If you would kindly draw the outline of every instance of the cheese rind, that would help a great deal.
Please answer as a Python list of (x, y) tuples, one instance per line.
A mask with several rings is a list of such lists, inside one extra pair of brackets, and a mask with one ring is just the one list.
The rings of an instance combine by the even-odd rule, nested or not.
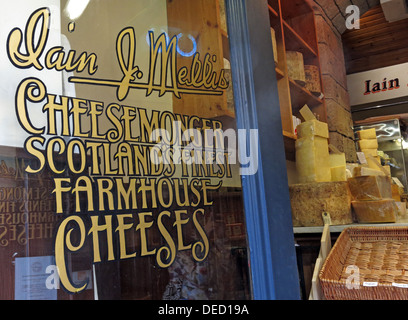
[(361, 223), (373, 223), (396, 222), (397, 208), (393, 199), (381, 199), (383, 200), (371, 201), (352, 201), (352, 206), (358, 222)]
[(397, 212), (399, 217), (405, 217), (406, 213), (407, 213), (406, 210), (407, 209), (406, 206), (406, 202), (395, 202), (395, 203), (397, 207)]
[(322, 213), (329, 212), (332, 225), (338, 225), (349, 224), (353, 222), (351, 211), (351, 196), (347, 182), (322, 182), (318, 183), (307, 183), (290, 185), (289, 189), (292, 213), (293, 226), (324, 226)]
[(374, 128), (369, 128), (371, 129), (366, 129), (358, 131), (357, 132), (358, 136), (360, 140), (363, 139), (376, 139), (376, 129)]
[(297, 139), (295, 144), (296, 154), (296, 165), (299, 181), (300, 183), (311, 182), (327, 182), (331, 181), (331, 174), (329, 160), (328, 142), (326, 138), (315, 136), (306, 137)]
[(391, 180), (390, 177), (383, 175), (385, 176), (362, 176), (350, 178), (348, 180), (350, 190), (353, 200), (379, 200), (385, 198), (389, 199), (392, 198)]

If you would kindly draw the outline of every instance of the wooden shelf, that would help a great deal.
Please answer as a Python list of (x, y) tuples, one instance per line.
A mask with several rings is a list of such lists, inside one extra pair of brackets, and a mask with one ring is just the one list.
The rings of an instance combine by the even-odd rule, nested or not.
[(268, 0), (268, 7), (271, 12), (275, 12), (273, 13), (277, 16), (279, 16), (279, 9), (280, 5), (279, 0)]
[(283, 25), (284, 27), (285, 37), (285, 41), (286, 49), (288, 50), (301, 52), (304, 56), (312, 55), (313, 57), (317, 57), (317, 53), (313, 50), (311, 46), (302, 39), (296, 32), (286, 21), (282, 20)]
[(273, 9), (271, 5), (268, 4), (268, 8), (270, 13), (277, 18), (279, 17), (279, 16), (278, 12), (274, 9)]
[(295, 161), (295, 150), (296, 136), (292, 133), (284, 131), (283, 130), (284, 143), (286, 154), (286, 159), (291, 161)]
[(294, 133), (289, 132), (285, 131), (283, 131), (283, 135), (287, 138), (290, 139), (295, 140), (297, 139)]
[(275, 67), (275, 69), (276, 75), (278, 79), (281, 78), (283, 78), (285, 74), (284, 73), (284, 72), (277, 67)]
[(324, 103), (323, 102), (323, 100), (317, 97), (304, 87), (300, 85), (293, 80), (289, 78), (289, 82), (291, 90), (291, 94), (292, 108), (293, 110), (297, 110), (301, 108), (305, 104), (306, 104), (310, 107)]
[[(330, 228), (330, 232), (334, 233), (337, 232), (342, 232), (345, 228), (350, 227), (391, 227), (402, 226), (407, 227), (408, 225), (408, 219), (401, 219), (396, 221), (398, 222), (392, 223), (364, 224), (360, 223), (356, 223), (345, 225), (331, 225)], [(322, 233), (324, 227), (322, 226), (316, 226), (312, 227), (294, 227), (293, 229), (295, 234), (321, 233)]]
[[(320, 65), (318, 48), (317, 44), (316, 27), (313, 8), (308, 4), (307, 0), (268, 0), (268, 9), (270, 20), (270, 25), (274, 30), (278, 60), (275, 67), (279, 97), (283, 133), (286, 155), (287, 160), (295, 160), (295, 143), (296, 139), (293, 121), (293, 116), (300, 118), (299, 111), (306, 103), (319, 120), (327, 122), (327, 115), (324, 97), (323, 92), (318, 95), (309, 91), (305, 86), (298, 83), (289, 77), (287, 59), (287, 51), (296, 51), (302, 53), (304, 65), (316, 65), (320, 71)], [(321, 72), (320, 75), (320, 85), (321, 83)]]

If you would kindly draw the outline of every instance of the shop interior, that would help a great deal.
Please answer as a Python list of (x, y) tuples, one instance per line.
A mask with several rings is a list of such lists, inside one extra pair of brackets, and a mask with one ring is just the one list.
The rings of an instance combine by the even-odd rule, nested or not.
[[(364, 296), (340, 290), (346, 267), (336, 273), (339, 265), (331, 265), (340, 245), (334, 247), (343, 231), (349, 227), (391, 228), (408, 226), (406, 206), (407, 201), (408, 107), (406, 70), (408, 59), (408, 9), (405, 1), (312, 1), (302, 0), (290, 1), (268, 0), (272, 42), (275, 56), (275, 70), (277, 79), (294, 229), (301, 286), (302, 299), (373, 299), (373, 291)], [(406, 279), (402, 276), (381, 282), (381, 269), (388, 275), (394, 272), (405, 274), (405, 267), (399, 264), (396, 270), (387, 269), (383, 266), (367, 272), (360, 268), (363, 283), (374, 283), (376, 299), (385, 298), (386, 294), (380, 290), (404, 286)], [(386, 194), (379, 190), (378, 180), (386, 181)], [(337, 286), (337, 293), (333, 293), (334, 281)], [(373, 195), (371, 188), (380, 192)]]

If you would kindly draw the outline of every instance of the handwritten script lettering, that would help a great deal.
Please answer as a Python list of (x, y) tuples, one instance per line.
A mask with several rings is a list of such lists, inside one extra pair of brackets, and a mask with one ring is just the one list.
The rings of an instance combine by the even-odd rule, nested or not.
[[(160, 34), (156, 40), (152, 31), (148, 33), (150, 43), (149, 62), (147, 82), (138, 82), (143, 76), (142, 70), (135, 64), (136, 54), (136, 42), (135, 33), (133, 27), (127, 27), (119, 33), (116, 43), (116, 53), (120, 69), (123, 75), (122, 80), (102, 79), (75, 76), (68, 78), (71, 83), (117, 87), (117, 97), (120, 102), (127, 97), (130, 89), (141, 89), (146, 91), (146, 97), (157, 91), (161, 97), (166, 93), (172, 93), (176, 98), (181, 98), (181, 94), (222, 95), (229, 84), (225, 77), (225, 73), (223, 69), (218, 72), (214, 70), (214, 64), (217, 60), (217, 56), (206, 53), (202, 62), (198, 51), (194, 54), (190, 70), (186, 67), (177, 68), (177, 36), (168, 39), (164, 33)], [(84, 52), (77, 57), (75, 50), (70, 50), (67, 54), (61, 46), (52, 47), (46, 52), (43, 61), (39, 60), (44, 54), (49, 34), (50, 18), (50, 12), (48, 8), (40, 8), (31, 15), (26, 25), (25, 36), (23, 40), (23, 33), (19, 28), (15, 28), (10, 32), (7, 42), (7, 52), (10, 60), (17, 68), (29, 68), (33, 67), (39, 70), (44, 68), (70, 72), (75, 71), (79, 73), (87, 69), (90, 75), (94, 75), (98, 69), (97, 62), (97, 57), (95, 53), (88, 54)], [(157, 72), (159, 80), (154, 80)], [(127, 53), (124, 44), (127, 40)], [(37, 40), (34, 34), (40, 34)]]

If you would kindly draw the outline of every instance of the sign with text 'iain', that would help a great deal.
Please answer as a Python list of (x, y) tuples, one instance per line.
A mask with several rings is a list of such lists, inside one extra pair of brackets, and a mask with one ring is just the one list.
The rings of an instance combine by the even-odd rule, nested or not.
[(377, 102), (397, 98), (408, 95), (408, 63), (394, 65), (389, 67), (381, 68), (363, 72), (351, 74), (347, 76), (347, 82), (351, 105), (357, 105)]

